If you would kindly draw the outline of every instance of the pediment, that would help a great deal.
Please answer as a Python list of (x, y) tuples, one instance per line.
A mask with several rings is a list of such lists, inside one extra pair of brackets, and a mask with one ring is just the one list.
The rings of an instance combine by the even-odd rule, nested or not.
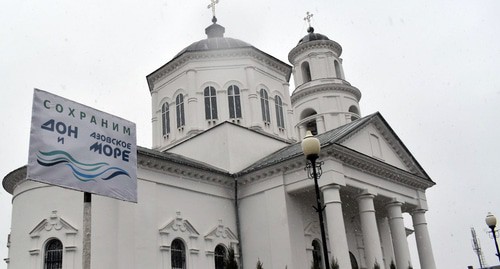
[(173, 233), (186, 233), (191, 237), (195, 237), (199, 236), (199, 234), (193, 226), (188, 220), (183, 219), (179, 211), (177, 214), (175, 218), (169, 222), (159, 230), (160, 234), (168, 234), (166, 235)]
[(426, 178), (430, 178), (428, 176), (415, 159), (407, 148), (379, 113), (377, 113), (364, 124), (349, 132), (349, 134), (340, 139), (337, 143), (345, 147), (403, 170)]
[(53, 231), (61, 231), (67, 234), (75, 234), (79, 231), (66, 221), (58, 216), (57, 211), (52, 211), (50, 217), (43, 220), (37, 225), (35, 227), (29, 234), (31, 238), (39, 237), (43, 233)]
[(231, 231), (231, 229), (223, 225), (221, 220), (219, 220), (219, 224), (209, 232), (205, 235), (205, 239), (211, 239), (213, 240), (217, 238), (233, 241), (237, 242), (238, 240), (237, 236)]

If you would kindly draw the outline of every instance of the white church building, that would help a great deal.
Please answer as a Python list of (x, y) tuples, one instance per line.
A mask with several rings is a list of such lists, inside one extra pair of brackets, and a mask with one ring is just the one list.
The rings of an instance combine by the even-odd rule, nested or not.
[[(223, 36), (225, 30), (214, 17), (213, 23), (205, 29), (207, 37), (188, 46), (168, 62), (147, 76), (151, 97), (153, 144), (152, 149), (139, 147), (137, 154), (138, 204), (93, 195), (92, 206), (92, 269), (197, 269), (224, 268), (223, 259), (229, 248), (233, 248), (241, 268), (252, 269), (260, 259), (266, 269), (305, 269), (324, 259), (317, 212), (312, 207), (315, 203), (314, 183), (305, 170), (306, 162), (300, 143), (308, 129), (322, 142), (319, 161), (323, 162), (319, 184), (323, 201), (329, 260), (336, 259), (341, 269), (360, 268), (374, 268), (375, 262), (383, 269), (389, 269), (392, 262), (399, 268), (404, 269), (419, 263), (422, 269), (436, 269), (425, 214), (427, 210), (426, 190), (435, 184), (381, 115), (377, 113), (361, 116), (359, 104), (362, 92), (347, 81), (343, 69), (342, 46), (310, 27), (308, 32), (288, 54), (290, 65), (241, 40)], [(2, 187), (12, 195), (12, 220), (6, 262), (9, 269), (82, 268), (83, 193), (26, 180), (26, 167), (21, 167), (5, 176)], [(415, 236), (419, 257), (410, 257), (407, 235), (411, 231)], [(413, 227), (405, 227), (403, 213), (411, 213)], [(290, 91), (289, 81), (292, 75), (295, 85)]]

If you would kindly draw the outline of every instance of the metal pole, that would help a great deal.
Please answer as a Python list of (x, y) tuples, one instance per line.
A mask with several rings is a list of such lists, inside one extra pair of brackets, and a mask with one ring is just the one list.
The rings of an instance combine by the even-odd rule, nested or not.
[(490, 228), (492, 232), (493, 238), (495, 243), (496, 251), (496, 255), (499, 259), (500, 262), (500, 253), (498, 244), (495, 230), (495, 226), (491, 226)]
[(85, 192), (84, 193), (83, 228), (83, 237), (82, 260), (82, 269), (91, 269), (91, 193)]
[(325, 269), (329, 269), (329, 256), (327, 247), (326, 236), (324, 225), (323, 214), (324, 208), (321, 204), (320, 197), (320, 192), (318, 184), (318, 178), (316, 170), (316, 160), (319, 156), (312, 156), (308, 158), (311, 162), (312, 167), (313, 171), (313, 175), (315, 186), (316, 198), (317, 206), (316, 210), (318, 213), (320, 225), (321, 237), (322, 235), (323, 252), (325, 265)]

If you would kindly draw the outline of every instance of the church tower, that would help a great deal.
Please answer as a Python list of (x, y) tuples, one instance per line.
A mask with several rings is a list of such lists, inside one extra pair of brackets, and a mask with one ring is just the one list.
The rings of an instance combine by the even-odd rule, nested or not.
[(293, 141), (295, 137), (289, 89), (289, 81), (291, 74), (291, 66), (241, 40), (224, 36), (225, 28), (217, 23), (215, 15), (211, 25), (205, 29), (206, 38), (193, 43), (181, 51), (170, 61), (146, 77), (147, 78), (152, 98), (153, 149), (164, 151), (196, 135), (224, 122), (230, 122), (271, 136), (283, 141)]
[[(342, 47), (336, 42), (321, 34), (314, 32), (314, 28), (309, 25), (308, 32), (288, 54), (289, 61), (293, 66), (293, 75), (295, 83), (295, 89), (291, 97), (291, 101), (294, 114), (294, 128), (299, 140), (303, 138), (307, 130), (311, 130), (313, 134), (319, 134), (338, 127), (360, 118), (359, 102), (361, 97), (361, 92), (345, 80), (341, 59)], [(309, 20), (312, 15), (308, 14), (305, 20)]]

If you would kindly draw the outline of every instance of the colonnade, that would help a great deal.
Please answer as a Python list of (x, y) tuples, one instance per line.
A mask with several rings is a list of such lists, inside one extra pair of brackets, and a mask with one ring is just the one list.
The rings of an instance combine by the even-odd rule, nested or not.
[[(345, 227), (340, 192), (341, 186), (336, 184), (331, 184), (321, 187), (323, 196), (331, 254), (338, 262), (340, 268), (351, 268), (348, 243)], [(364, 256), (367, 268), (373, 268), (375, 263), (379, 264), (380, 268), (384, 269), (385, 267), (381, 243), (377, 222), (374, 202), (375, 194), (364, 191), (356, 197), (359, 209), (359, 217), (364, 245)], [(397, 268), (406, 269), (411, 263), (408, 245), (402, 212), (402, 203), (396, 200), (392, 200), (385, 204), (394, 253), (395, 264)], [(436, 269), (425, 214), (426, 210), (421, 207), (411, 212), (420, 264), (422, 269)]]

